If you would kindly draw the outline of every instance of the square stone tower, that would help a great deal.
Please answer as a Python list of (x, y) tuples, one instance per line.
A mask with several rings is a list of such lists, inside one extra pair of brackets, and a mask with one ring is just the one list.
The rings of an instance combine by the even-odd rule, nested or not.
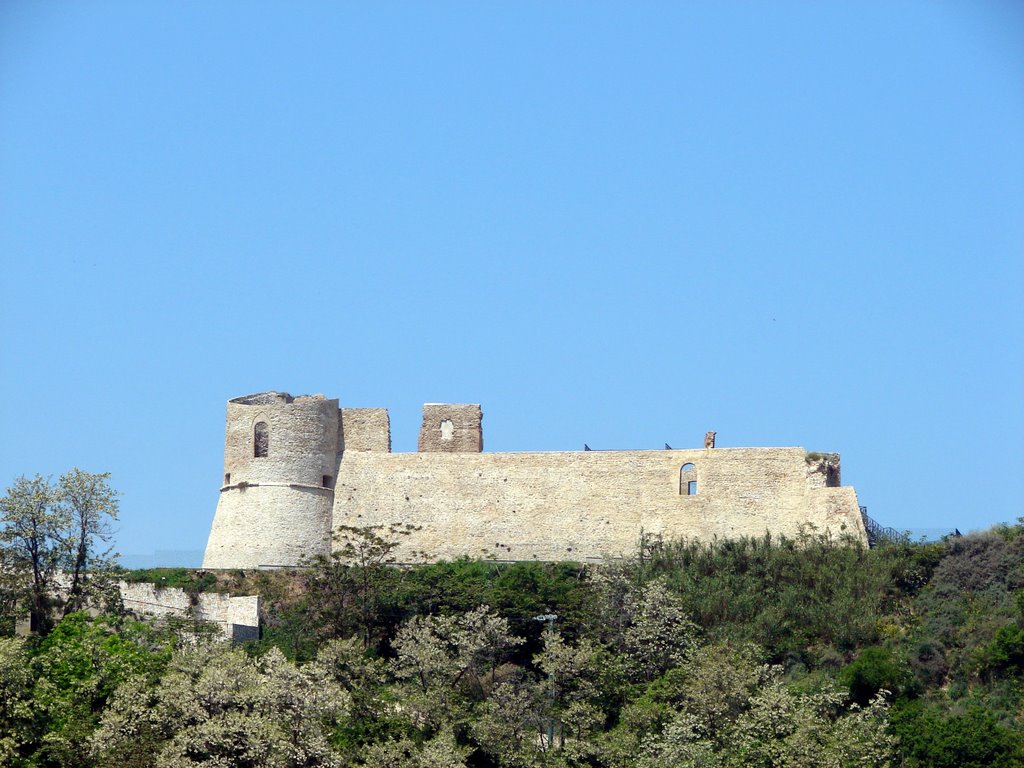
[(418, 452), (477, 453), (483, 450), (482, 427), (482, 411), (479, 404), (450, 404), (428, 403), (423, 405), (423, 418), (418, 443)]

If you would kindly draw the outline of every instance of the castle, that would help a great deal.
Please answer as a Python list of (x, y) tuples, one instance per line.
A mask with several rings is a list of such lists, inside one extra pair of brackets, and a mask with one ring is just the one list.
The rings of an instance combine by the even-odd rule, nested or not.
[(641, 532), (706, 540), (770, 533), (794, 536), (808, 522), (820, 530), (868, 541), (854, 489), (840, 485), (839, 454), (809, 453), (801, 448), (727, 448), (499, 453), (484, 453), (480, 405), (425, 404), (417, 453), (392, 453), (387, 409), (339, 408), (338, 401), (320, 395), (298, 396), (267, 392), (231, 399), (227, 405), (224, 477), (203, 564), (212, 569), (292, 566), (309, 557), (332, 552), (332, 531), (340, 526), (413, 525), (419, 529), (402, 540), (397, 559), (413, 560), (419, 551), (432, 559), (477, 558), (492, 560), (587, 560), (633, 553)]

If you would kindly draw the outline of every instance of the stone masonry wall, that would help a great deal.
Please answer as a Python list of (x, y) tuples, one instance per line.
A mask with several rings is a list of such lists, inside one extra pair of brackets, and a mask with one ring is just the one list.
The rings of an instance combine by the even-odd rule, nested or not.
[[(330, 518), (338, 466), (339, 402), (319, 395), (293, 397), (284, 393), (269, 392), (230, 400), (227, 407), (224, 479), (204, 559), (206, 568), (241, 568), (263, 566), (294, 565), (302, 559), (330, 552)], [(268, 439), (266, 456), (256, 455), (255, 425), (265, 423)]]
[(482, 427), (482, 410), (479, 404), (446, 404), (428, 403), (423, 406), (423, 418), (418, 441), (418, 451), (423, 452), (443, 452), (447, 453), (470, 452), (481, 452), (483, 448)]
[[(488, 454), (478, 453), (346, 454), (335, 491), (334, 525), (364, 526), (412, 523), (423, 528), (403, 541), (400, 558), (414, 560), (416, 550), (426, 551), (433, 560), (464, 556), (516, 560), (586, 559), (632, 554), (641, 531), (675, 537), (707, 539), (771, 533), (795, 536), (805, 522), (835, 534), (848, 533), (867, 541), (853, 488), (828, 488), (809, 481), (807, 454), (802, 448), (739, 449)], [(687, 463), (696, 465), (697, 495), (680, 494), (680, 468)]]
[[(250, 404), (245, 397), (229, 401), (227, 408), (224, 472), (226, 481), (223, 485), (275, 483), (294, 483), (321, 487), (324, 474), (334, 475), (336, 468), (338, 425), (338, 401), (326, 399), (321, 395), (291, 398), (285, 394), (289, 401)], [(269, 442), (268, 456), (260, 457), (254, 455), (254, 428), (257, 423), (267, 423)]]
[(200, 593), (194, 603), (188, 594), (178, 588), (161, 588), (149, 583), (130, 583), (121, 581), (119, 587), (125, 607), (136, 614), (151, 616), (190, 616), (197, 619), (214, 623), (225, 638), (238, 640), (259, 638), (259, 596), (235, 596), (219, 593)]
[(391, 453), (389, 420), (386, 409), (342, 409), (321, 394), (293, 398), (286, 393), (268, 392), (228, 401), (224, 479), (204, 561), (204, 568), (287, 567), (332, 550), (332, 530), (340, 526), (417, 525), (421, 530), (404, 540), (398, 556), (411, 562), (419, 551), (434, 559), (466, 556), (502, 560), (585, 560), (633, 553), (641, 531), (676, 538), (713, 539), (770, 533), (795, 536), (806, 523), (836, 535), (847, 533), (867, 542), (854, 489), (840, 486), (839, 454), (809, 454), (801, 448), (738, 448), (644, 451), (596, 451), (482, 454), (482, 413), (479, 405), (425, 404), (418, 453)]
[(339, 437), (337, 442), (339, 452), (350, 451), (367, 451), (390, 452), (391, 446), (389, 414), (386, 408), (343, 408), (341, 412)]
[(202, 567), (214, 569), (272, 567), (298, 564), (302, 560), (330, 552), (330, 523), (334, 492), (323, 488), (262, 485), (257, 487), (225, 489), (221, 492)]

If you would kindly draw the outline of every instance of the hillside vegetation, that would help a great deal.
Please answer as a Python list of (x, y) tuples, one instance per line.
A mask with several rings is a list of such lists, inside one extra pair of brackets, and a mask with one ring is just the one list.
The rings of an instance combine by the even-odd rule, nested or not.
[(153, 626), (115, 612), (95, 618), (71, 612), (45, 637), (0, 639), (0, 765), (41, 766), (529, 766), (724, 766), (1011, 767), (1024, 765), (1024, 524), (934, 543), (894, 543), (872, 549), (807, 533), (795, 539), (745, 539), (712, 543), (664, 542), (644, 536), (633, 559), (602, 564), (445, 562), (398, 569), (387, 562), (401, 531), (347, 529), (338, 555), (289, 572), (137, 572), (129, 578), (258, 594), (263, 597), (263, 638), (240, 647), (210, 641), (203, 627), (185, 624)]

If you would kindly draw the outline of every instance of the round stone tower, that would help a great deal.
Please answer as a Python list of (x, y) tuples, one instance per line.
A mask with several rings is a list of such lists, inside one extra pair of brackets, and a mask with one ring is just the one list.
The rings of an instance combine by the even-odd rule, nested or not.
[(330, 526), (338, 464), (339, 402), (320, 395), (293, 397), (287, 393), (267, 392), (231, 399), (227, 405), (224, 476), (203, 565), (212, 569), (293, 566), (302, 558), (330, 553)]

